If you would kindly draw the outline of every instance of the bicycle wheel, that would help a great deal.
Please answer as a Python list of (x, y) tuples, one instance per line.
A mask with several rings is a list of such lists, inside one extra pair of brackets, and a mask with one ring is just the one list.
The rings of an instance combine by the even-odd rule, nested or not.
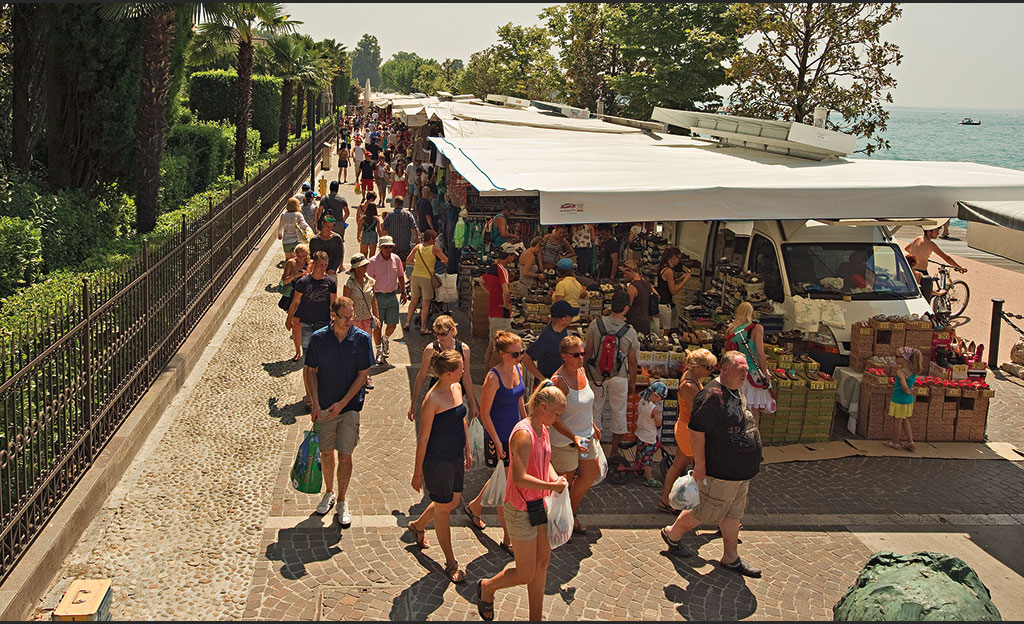
[(950, 283), (946, 297), (950, 317), (954, 318), (961, 316), (964, 312), (968, 304), (970, 295), (969, 286), (963, 281), (957, 280)]
[(661, 461), (660, 466), (662, 473), (663, 478), (666, 476), (674, 461), (674, 456), (668, 454), (663, 452)]
[(626, 483), (631, 475), (633, 474), (631, 470), (632, 465), (626, 458), (620, 455), (616, 455), (608, 459), (609, 464), (606, 479), (613, 484), (618, 485), (622, 485)]

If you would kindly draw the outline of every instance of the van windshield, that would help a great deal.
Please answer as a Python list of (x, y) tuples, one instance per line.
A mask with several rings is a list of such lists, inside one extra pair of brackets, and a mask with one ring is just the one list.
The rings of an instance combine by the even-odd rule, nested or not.
[(791, 290), (794, 295), (807, 296), (811, 298), (837, 299), (846, 296), (856, 300), (907, 299), (917, 297), (919, 293), (918, 286), (901, 250), (893, 243), (795, 243), (781, 245)]

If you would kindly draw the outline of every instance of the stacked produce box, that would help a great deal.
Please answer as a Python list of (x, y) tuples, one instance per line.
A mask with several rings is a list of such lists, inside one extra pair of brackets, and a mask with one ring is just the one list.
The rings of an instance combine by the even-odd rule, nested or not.
[(766, 345), (765, 349), (772, 375), (772, 382), (776, 390), (777, 409), (775, 413), (761, 412), (759, 427), (763, 443), (770, 444), (825, 441), (830, 439), (837, 385), (831, 376), (820, 373), (818, 363), (809, 357), (794, 354), (791, 349), (778, 346)]

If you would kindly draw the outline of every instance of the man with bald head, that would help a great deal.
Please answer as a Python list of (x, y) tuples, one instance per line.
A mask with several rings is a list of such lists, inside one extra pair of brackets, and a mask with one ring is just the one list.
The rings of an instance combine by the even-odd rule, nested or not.
[(748, 372), (746, 358), (736, 350), (723, 354), (720, 375), (704, 387), (695, 397), (689, 426), (694, 458), (693, 476), (700, 489), (700, 502), (694, 509), (682, 511), (673, 524), (661, 530), (661, 536), (671, 551), (688, 557), (697, 553), (681, 543), (683, 535), (703, 523), (713, 523), (719, 526), (723, 540), (723, 556), (718, 564), (725, 569), (758, 579), (762, 571), (740, 560), (737, 550), (740, 522), (747, 505), (748, 483), (758, 472), (761, 461), (761, 441), (755, 420), (746, 405), (741, 389)]

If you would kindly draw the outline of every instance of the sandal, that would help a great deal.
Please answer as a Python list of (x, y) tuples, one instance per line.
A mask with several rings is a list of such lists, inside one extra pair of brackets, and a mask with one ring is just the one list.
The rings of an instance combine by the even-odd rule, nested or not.
[(663, 527), (660, 531), (660, 536), (667, 545), (670, 552), (679, 554), (685, 557), (690, 557), (695, 555), (696, 553), (682, 542), (682, 540), (672, 540)]
[(673, 515), (676, 515), (680, 512), (669, 505), (660, 500), (659, 500), (656, 506), (657, 510), (661, 512), (666, 513)]
[(758, 568), (746, 564), (738, 557), (732, 564), (726, 564), (719, 561), (719, 565), (724, 568), (752, 578), (760, 578), (763, 572)]
[(889, 440), (885, 440), (882, 445), (893, 449), (899, 450), (903, 450), (904, 446), (900, 444), (896, 444)]
[(422, 549), (426, 549), (430, 547), (426, 542), (426, 529), (421, 530), (416, 528), (410, 523), (407, 528), (412, 532), (415, 538), (415, 542), (418, 547)]
[(573, 528), (573, 533), (578, 534), (585, 535), (587, 532), (587, 528), (581, 524), (577, 520)]
[(910, 452), (914, 452), (916, 449), (914, 443), (910, 442), (905, 442), (900, 446), (905, 450), (906, 450)]
[(513, 550), (512, 552), (511, 544), (507, 544), (504, 542), (499, 542), (499, 546), (510, 556), (514, 557)]
[(464, 571), (460, 569), (457, 561), (453, 561), (445, 566), (445, 573), (452, 583), (458, 584), (466, 580), (466, 575)]
[(490, 621), (494, 619), (494, 602), (486, 602), (482, 600), (482, 580), (479, 580), (477, 588), (477, 603), (478, 613), (483, 620)]
[(481, 517), (473, 513), (468, 506), (468, 502), (462, 508), (464, 512), (469, 518), (473, 527), (481, 531), (486, 529), (486, 524), (482, 521)]
[(431, 335), (432, 333), (433, 332), (421, 329), (419, 332), (420, 335), (423, 336)]

